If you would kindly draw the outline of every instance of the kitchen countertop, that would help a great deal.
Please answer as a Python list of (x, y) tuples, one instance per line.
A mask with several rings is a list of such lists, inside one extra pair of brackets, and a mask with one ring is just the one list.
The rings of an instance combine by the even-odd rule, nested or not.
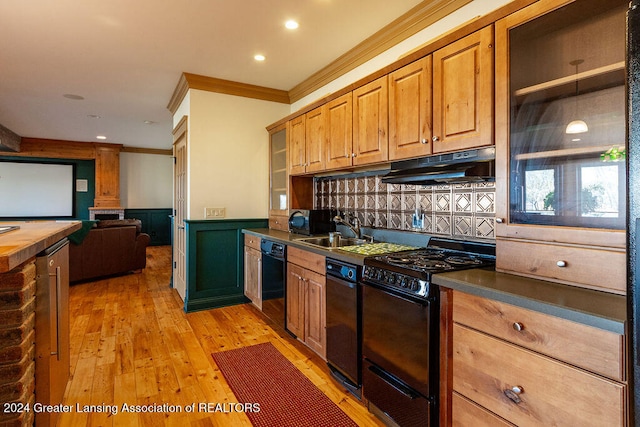
[(322, 248), (315, 245), (310, 245), (299, 240), (310, 237), (308, 236), (292, 233), (271, 229), (244, 229), (244, 233), (266, 238), (270, 240), (299, 248), (331, 258), (358, 265), (363, 265), (366, 255), (356, 254), (341, 250), (337, 248), (331, 249)]
[[(497, 272), (492, 269), (470, 269), (458, 271), (434, 274), (433, 283), (444, 287), (495, 300), (617, 333), (624, 334), (626, 323), (626, 296), (617, 295), (504, 273)], [(247, 229), (242, 232), (293, 246), (331, 258), (363, 266), (366, 255), (355, 254), (337, 249), (327, 249), (307, 244), (298, 240), (306, 236), (270, 229)]]
[(19, 229), (10, 231), (0, 234), (0, 273), (8, 272), (33, 257), (40, 252), (77, 230), (81, 228), (81, 221), (8, 221), (6, 222), (0, 222), (0, 226), (19, 226)]
[(625, 333), (626, 313), (626, 296), (618, 295), (566, 285), (504, 273), (497, 272), (491, 269), (471, 269), (459, 271), (435, 274), (432, 280), (434, 284), (456, 290), (529, 309), (613, 332), (621, 334)]

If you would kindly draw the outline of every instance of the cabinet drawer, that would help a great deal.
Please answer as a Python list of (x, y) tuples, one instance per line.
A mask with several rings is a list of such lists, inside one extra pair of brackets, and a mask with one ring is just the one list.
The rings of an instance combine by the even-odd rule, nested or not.
[(273, 215), (269, 217), (269, 227), (270, 229), (274, 229), (282, 231), (289, 231), (288, 222), (288, 216)]
[(453, 306), (453, 320), (459, 323), (566, 362), (617, 380), (623, 380), (623, 336), (618, 334), (545, 314), (492, 300), (454, 291)]
[[(453, 390), (463, 395), (503, 418), (517, 425), (624, 426), (624, 402), (625, 386), (533, 352), (454, 323), (453, 328)], [(508, 392), (521, 401), (517, 404), (508, 397)], [(511, 391), (515, 387), (521, 387), (521, 392), (517, 395)]]
[[(578, 247), (497, 239), (496, 244), (496, 270), (544, 279), (554, 279), (568, 284), (622, 294), (626, 293), (626, 256), (624, 251), (615, 251)], [(560, 267), (557, 263), (564, 263), (564, 267)]]
[(462, 396), (454, 392), (452, 394), (452, 427), (466, 427), (470, 426), (477, 427), (514, 427), (512, 424), (500, 418), (478, 405)]
[(261, 251), (261, 238), (257, 236), (249, 234), (245, 234), (245, 239), (244, 243), (246, 247), (249, 247), (254, 249), (258, 251)]
[(287, 247), (287, 261), (289, 262), (313, 271), (324, 276), (326, 273), (325, 257), (317, 254), (290, 246)]

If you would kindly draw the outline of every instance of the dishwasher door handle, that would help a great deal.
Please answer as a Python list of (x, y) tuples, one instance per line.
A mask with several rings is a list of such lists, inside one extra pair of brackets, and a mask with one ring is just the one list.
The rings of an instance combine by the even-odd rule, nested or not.
[(328, 274), (327, 277), (327, 281), (331, 280), (333, 282), (342, 286), (349, 287), (347, 288), (354, 289), (357, 285), (357, 283), (348, 281), (330, 274)]

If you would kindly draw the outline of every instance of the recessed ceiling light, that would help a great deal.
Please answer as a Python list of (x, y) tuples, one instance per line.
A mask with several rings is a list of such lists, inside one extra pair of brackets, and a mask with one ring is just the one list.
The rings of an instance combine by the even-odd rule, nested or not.
[(258, 61), (264, 61), (266, 59), (264, 55), (260, 54), (256, 54), (254, 57), (255, 60)]
[(298, 22), (297, 22), (293, 20), (288, 20), (287, 22), (286, 20), (285, 27), (288, 29), (297, 29), (299, 26)]
[(150, 125), (152, 124), (154, 124), (157, 122), (150, 120), (146, 120), (142, 123)]
[(96, 135), (96, 139), (102, 140), (106, 140), (107, 138), (107, 137), (102, 135), (98, 135), (97, 137)]
[(65, 94), (62, 96), (68, 99), (77, 100), (84, 100), (84, 97), (80, 96), (81, 95), (69, 94)]
[(101, 116), (93, 114), (89, 114), (91, 115), (87, 115), (87, 117), (95, 119), (97, 119), (101, 118)]

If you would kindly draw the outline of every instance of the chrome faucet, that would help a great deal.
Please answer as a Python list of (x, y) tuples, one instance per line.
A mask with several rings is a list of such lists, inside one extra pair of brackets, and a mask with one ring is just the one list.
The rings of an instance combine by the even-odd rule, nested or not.
[(333, 220), (336, 224), (340, 224), (344, 225), (350, 229), (354, 234), (356, 239), (357, 237), (358, 239), (362, 238), (361, 236), (361, 232), (360, 225), (359, 221), (357, 217), (353, 216), (353, 219), (354, 225), (351, 224), (347, 221), (338, 215), (336, 216), (335, 216)]

